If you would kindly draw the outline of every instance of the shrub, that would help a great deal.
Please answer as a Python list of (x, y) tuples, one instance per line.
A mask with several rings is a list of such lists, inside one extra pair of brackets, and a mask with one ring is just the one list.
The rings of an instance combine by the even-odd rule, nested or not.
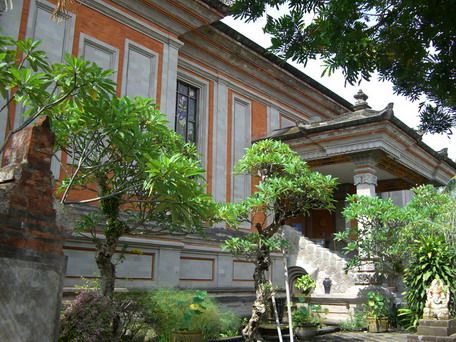
[(375, 319), (387, 317), (389, 318), (391, 315), (391, 304), (389, 298), (380, 293), (376, 291), (369, 291), (367, 294), (367, 302), (365, 310), (367, 317), (375, 318)]
[(83, 290), (65, 310), (62, 315), (59, 339), (59, 341), (72, 342), (94, 341), (98, 342), (119, 340), (122, 341), (146, 341), (151, 339), (155, 334), (152, 327), (153, 323), (153, 318), (147, 311), (149, 304), (148, 296), (144, 293), (140, 293), (116, 294), (113, 301), (101, 295), (99, 291), (93, 291)]
[(357, 331), (365, 329), (367, 327), (367, 323), (365, 317), (365, 313), (361, 310), (356, 310), (355, 309), (354, 314), (350, 314), (350, 318), (346, 321), (340, 324), (339, 325), (340, 329), (344, 331)]
[(303, 306), (294, 311), (292, 315), (293, 324), (297, 326), (301, 326), (312, 325), (321, 326), (321, 314), (327, 312), (327, 310), (322, 310), (321, 305), (308, 304), (307, 306)]
[(416, 327), (418, 320), (422, 317), (423, 311), (426, 301), (426, 291), (434, 278), (442, 279), (445, 284), (450, 285), (450, 296), (454, 304), (456, 273), (454, 270), (455, 256), (445, 239), (442, 233), (441, 235), (432, 235), (420, 236), (411, 247), (412, 249), (410, 264), (405, 271), (404, 282), (408, 288), (405, 298), (407, 302), (407, 308), (400, 310), (401, 323), (408, 328)]
[(115, 315), (115, 311), (109, 299), (102, 296), (96, 292), (88, 292), (84, 291), (79, 294), (73, 303), (69, 305), (63, 314), (60, 329), (59, 341), (66, 342), (109, 342), (114, 340), (114, 334), (113, 323)]
[[(205, 295), (205, 292), (199, 291), (164, 289), (159, 289), (149, 294), (150, 301), (148, 309), (149, 315), (152, 315), (154, 319), (154, 327), (159, 337), (159, 341), (164, 342), (170, 341), (172, 331), (182, 329), (199, 330), (202, 332), (205, 339), (216, 338), (220, 336), (220, 333), (238, 329), (240, 325), (240, 320), (234, 314), (227, 312), (222, 312), (214, 300)], [(189, 310), (196, 309), (194, 305), (198, 306), (199, 313), (189, 314)], [(195, 302), (195, 297), (199, 298)]]

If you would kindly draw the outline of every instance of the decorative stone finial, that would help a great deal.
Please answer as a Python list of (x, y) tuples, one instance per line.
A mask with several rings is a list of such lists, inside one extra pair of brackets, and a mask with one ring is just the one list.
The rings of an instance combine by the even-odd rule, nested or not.
[(437, 153), (442, 156), (444, 157), (448, 157), (448, 148), (444, 148), (440, 150)]
[(366, 101), (368, 98), (368, 96), (360, 89), (354, 96), (354, 97), (356, 100), (355, 104), (353, 108), (355, 110), (357, 110), (371, 108)]

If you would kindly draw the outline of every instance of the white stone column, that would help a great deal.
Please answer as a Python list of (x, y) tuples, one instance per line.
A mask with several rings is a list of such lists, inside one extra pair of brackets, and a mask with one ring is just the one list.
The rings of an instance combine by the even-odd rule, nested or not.
[(356, 188), (356, 194), (361, 196), (376, 197), (376, 187), (377, 183), (376, 168), (378, 156), (374, 153), (365, 152), (365, 153), (356, 155), (351, 157), (352, 160), (355, 166), (354, 171), (354, 184)]
[[(376, 164), (376, 160), (375, 156), (367, 154), (369, 155), (362, 155), (352, 158), (355, 165), (354, 174), (354, 184), (356, 188), (356, 194), (361, 196), (376, 197), (376, 191), (377, 179), (375, 166)], [(376, 284), (377, 280), (375, 274), (375, 266), (372, 260), (365, 259), (362, 263), (357, 272), (355, 272), (356, 284), (364, 286)], [(367, 257), (364, 253), (360, 252), (360, 256), (363, 258)]]
[(375, 170), (368, 168), (360, 169), (355, 169), (354, 182), (356, 188), (356, 192), (358, 196), (359, 195), (371, 197), (375, 197), (376, 195), (377, 176), (375, 174)]

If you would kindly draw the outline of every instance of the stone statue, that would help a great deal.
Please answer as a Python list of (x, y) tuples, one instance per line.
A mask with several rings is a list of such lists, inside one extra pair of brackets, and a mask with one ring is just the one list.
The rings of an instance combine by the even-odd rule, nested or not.
[(429, 287), (426, 292), (427, 294), (427, 298), (423, 314), (423, 319), (431, 320), (435, 319), (440, 320), (449, 320), (449, 314), (448, 305), (450, 297), (450, 292), (448, 286), (445, 285), (442, 280), (438, 279), (434, 279)]

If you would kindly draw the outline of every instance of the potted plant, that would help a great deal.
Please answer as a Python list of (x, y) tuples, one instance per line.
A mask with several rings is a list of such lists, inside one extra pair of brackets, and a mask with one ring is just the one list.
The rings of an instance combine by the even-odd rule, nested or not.
[(386, 332), (389, 327), (390, 318), (389, 320), (390, 312), (390, 303), (389, 299), (380, 293), (375, 291), (369, 291), (367, 294), (366, 314), (368, 326), (368, 331), (377, 333), (382, 332)]
[(309, 304), (298, 308), (300, 309), (295, 310), (292, 316), (293, 324), (295, 328), (295, 335), (300, 339), (308, 339), (316, 335), (321, 324), (321, 318), (320, 314), (322, 311), (320, 305)]
[(306, 274), (297, 278), (294, 284), (295, 288), (301, 291), (304, 296), (308, 296), (315, 288), (316, 287), (316, 283), (312, 277), (308, 274)]
[(200, 315), (204, 312), (206, 308), (204, 302), (207, 296), (207, 292), (203, 291), (197, 291), (195, 295), (191, 299), (191, 301), (178, 301), (177, 304), (179, 308), (182, 312), (182, 318), (181, 322), (176, 322), (176, 327), (172, 334), (172, 342), (203, 342), (203, 335), (200, 329), (196, 330), (194, 328), (194, 321), (196, 317)]

